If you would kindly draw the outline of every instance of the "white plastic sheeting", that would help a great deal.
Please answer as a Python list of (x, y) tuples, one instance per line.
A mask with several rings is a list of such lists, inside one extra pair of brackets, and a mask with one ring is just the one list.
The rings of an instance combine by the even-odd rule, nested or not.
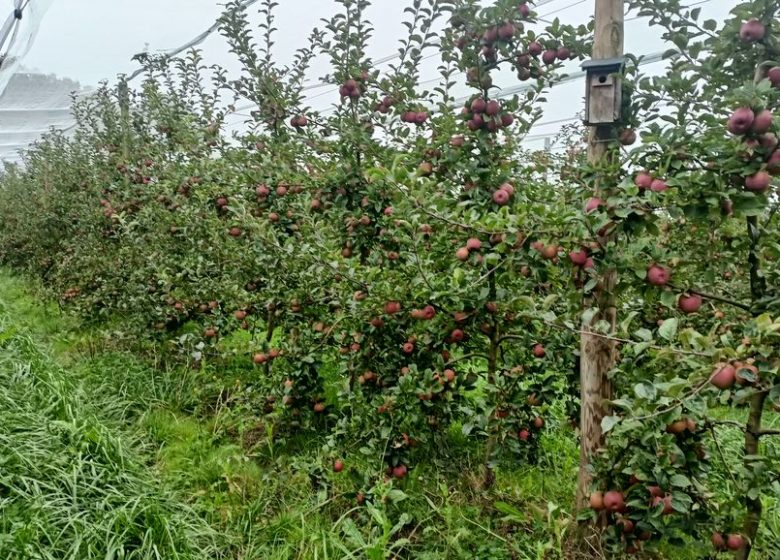
[(4, 21), (0, 29), (0, 159), (14, 161), (18, 158), (18, 150), (27, 146), (51, 126), (72, 121), (68, 108), (70, 104), (68, 92), (79, 87), (72, 82), (51, 77), (23, 74), (17, 74), (23, 59), (33, 46), (42, 18), (54, 0), (3, 0), (0, 4), (0, 21)]

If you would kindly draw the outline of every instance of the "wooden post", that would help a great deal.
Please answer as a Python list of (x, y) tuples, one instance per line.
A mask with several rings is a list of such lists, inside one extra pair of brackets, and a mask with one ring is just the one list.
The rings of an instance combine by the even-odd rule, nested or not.
[[(581, 411), (580, 428), (581, 433), (579, 473), (577, 491), (577, 509), (587, 507), (589, 488), (591, 477), (588, 469), (592, 456), (603, 444), (601, 421), (609, 412), (603, 401), (612, 398), (612, 388), (607, 375), (615, 363), (616, 350), (613, 342), (602, 337), (582, 334), (580, 352)], [(595, 0), (595, 21), (593, 55), (593, 60), (617, 58), (623, 56), (624, 23), (624, 2), (620, 0)], [(586, 307), (595, 306), (600, 310), (589, 324), (584, 324), (582, 329), (585, 333), (597, 322), (606, 320), (614, 329), (616, 322), (616, 311), (614, 291), (617, 275), (615, 270), (606, 270), (595, 290), (593, 300), (586, 303)], [(588, 159), (591, 164), (596, 165), (610, 158), (612, 141), (616, 138), (615, 125), (590, 127), (588, 145)], [(594, 196), (600, 196), (605, 187), (597, 177)]]

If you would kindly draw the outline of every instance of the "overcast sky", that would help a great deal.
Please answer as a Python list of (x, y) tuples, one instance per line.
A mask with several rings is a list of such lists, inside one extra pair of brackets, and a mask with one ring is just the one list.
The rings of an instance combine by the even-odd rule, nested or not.
[[(50, 1), (51, 5), (42, 20), (36, 41), (23, 63), (26, 68), (76, 80), (84, 86), (94, 86), (101, 80), (115, 78), (118, 73), (129, 73), (138, 67), (130, 58), (147, 47), (151, 52), (174, 48), (186, 42), (209, 27), (220, 14), (222, 1), (211, 0), (31, 0), (31, 2)], [(332, 15), (340, 6), (332, 0), (279, 0), (277, 11), (277, 58), (284, 62), (289, 60), (296, 49), (304, 45), (311, 28), (322, 25), (321, 19)], [(377, 59), (394, 53), (404, 29), (400, 23), (403, 10), (410, 0), (374, 0), (368, 14), (376, 28), (369, 54)], [(574, 117), (581, 109), (584, 84), (578, 81), (555, 88), (551, 93), (544, 122)], [(594, 7), (593, 0), (539, 0), (538, 13), (550, 19), (558, 17), (565, 23), (584, 23), (591, 17)], [(637, 55), (654, 53), (664, 50), (658, 29), (649, 28), (646, 21), (636, 20), (626, 22), (626, 51)], [(232, 70), (237, 67), (219, 35), (208, 39), (202, 46), (207, 63), (217, 63)], [(709, 0), (701, 5), (702, 18), (722, 19), (735, 4), (735, 0)], [(327, 89), (312, 91), (311, 105), (317, 109), (326, 108), (337, 99), (337, 94)], [(430, 58), (422, 67), (422, 80), (436, 77), (436, 58)], [(325, 60), (321, 60), (313, 67), (310, 78), (315, 80), (329, 70)], [(548, 134), (560, 128), (559, 123), (538, 127), (533, 134)], [(0, 0), (0, 5), (10, 12), (13, 0)], [(650, 72), (663, 66), (656, 65), (645, 68)], [(512, 86), (517, 82), (498, 85)]]

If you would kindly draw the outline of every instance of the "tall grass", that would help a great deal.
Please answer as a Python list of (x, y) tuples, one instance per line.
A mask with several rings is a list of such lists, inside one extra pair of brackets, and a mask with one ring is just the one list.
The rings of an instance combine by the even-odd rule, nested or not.
[[(200, 560), (219, 558), (213, 530), (171, 492), (161, 486), (136, 433), (127, 427), (126, 415), (136, 404), (126, 402), (82, 371), (61, 369), (42, 344), (0, 309), (0, 559), (137, 560), (169, 559)], [(123, 372), (118, 370), (101, 372), (107, 380)]]

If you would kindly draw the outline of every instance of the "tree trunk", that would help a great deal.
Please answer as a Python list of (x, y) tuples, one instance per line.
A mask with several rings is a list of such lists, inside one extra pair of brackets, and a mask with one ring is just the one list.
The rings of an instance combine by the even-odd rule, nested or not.
[[(580, 348), (580, 378), (581, 408), (580, 425), (581, 435), (576, 507), (578, 511), (586, 507), (591, 477), (590, 470), (591, 457), (603, 446), (602, 419), (610, 412), (604, 402), (612, 398), (612, 388), (608, 376), (615, 362), (615, 349), (612, 341), (588, 334), (592, 324), (583, 324)], [(595, 21), (593, 59), (605, 59), (623, 56), (624, 18), (624, 2), (620, 0), (595, 0)], [(617, 281), (616, 270), (607, 270), (597, 286), (593, 302), (600, 310), (591, 322), (606, 321), (613, 332), (616, 322), (616, 311), (614, 291)], [(611, 150), (609, 145), (615, 142), (615, 126), (610, 126), (590, 127), (588, 157), (590, 164), (598, 165), (609, 159)], [(603, 190), (602, 182), (597, 179), (594, 195), (599, 196)]]
[[(759, 433), (761, 429), (762, 416), (767, 393), (762, 391), (751, 396), (749, 417), (746, 428), (744, 450), (746, 456), (759, 454)], [(737, 553), (736, 560), (748, 560), (759, 528), (763, 510), (760, 494), (756, 499), (745, 496), (745, 505), (747, 511), (743, 526), (743, 534), (746, 538), (747, 542), (746, 546)]]

